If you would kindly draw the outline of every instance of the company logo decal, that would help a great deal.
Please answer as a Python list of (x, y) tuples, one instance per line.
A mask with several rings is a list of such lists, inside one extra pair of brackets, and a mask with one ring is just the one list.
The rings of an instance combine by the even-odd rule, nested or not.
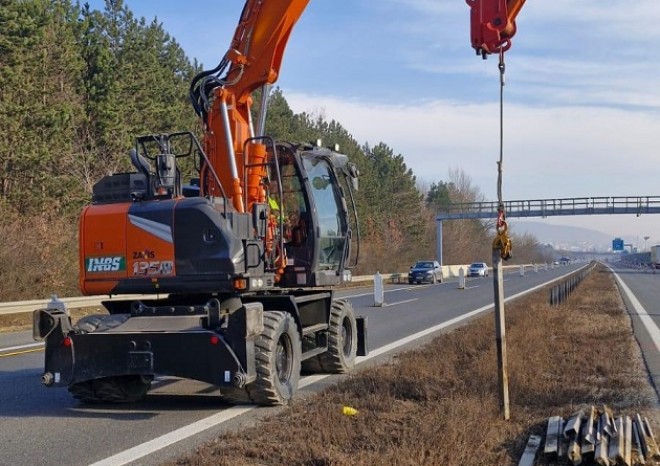
[(124, 271), (126, 268), (126, 261), (124, 256), (115, 256), (113, 257), (90, 257), (86, 258), (86, 271), (90, 273), (105, 272), (111, 272)]

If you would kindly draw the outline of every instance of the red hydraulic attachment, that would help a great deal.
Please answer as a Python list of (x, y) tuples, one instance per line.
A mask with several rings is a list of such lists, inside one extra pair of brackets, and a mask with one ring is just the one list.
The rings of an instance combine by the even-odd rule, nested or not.
[(516, 33), (515, 19), (526, 0), (465, 0), (471, 9), (471, 43), (476, 52), (484, 58), (489, 54), (508, 50), (511, 45), (511, 39)]

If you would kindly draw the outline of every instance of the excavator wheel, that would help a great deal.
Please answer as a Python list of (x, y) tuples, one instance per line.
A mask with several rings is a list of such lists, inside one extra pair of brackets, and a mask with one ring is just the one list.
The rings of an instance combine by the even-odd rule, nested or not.
[(351, 370), (355, 364), (357, 349), (357, 326), (354, 314), (353, 308), (349, 301), (341, 299), (333, 302), (331, 308), (330, 323), (328, 331), (328, 351), (307, 360), (303, 361), (303, 368), (306, 372), (323, 373), (345, 373)]
[(126, 376), (116, 376), (97, 379), (70, 385), (68, 388), (73, 397), (81, 401), (95, 403), (99, 402), (118, 403), (130, 403), (139, 401), (145, 398), (148, 391), (151, 387), (152, 377), (136, 375), (128, 375)]
[[(74, 398), (84, 402), (132, 403), (144, 399), (151, 386), (153, 376), (127, 375), (101, 378), (70, 385), (68, 389)], [(130, 316), (129, 314), (116, 314), (110, 315), (103, 314), (85, 316), (78, 320), (73, 328), (78, 333), (92, 333), (107, 330), (118, 326), (125, 322)]]
[(223, 388), (222, 392), (225, 400), (233, 404), (248, 404), (253, 403), (266, 406), (283, 405), (288, 403), (293, 397), (297, 389), (300, 377), (301, 363), (301, 344), (300, 337), (295, 320), (289, 313), (280, 311), (267, 311), (263, 313), (264, 323), (264, 329), (255, 341), (255, 352), (257, 379), (242, 388)]

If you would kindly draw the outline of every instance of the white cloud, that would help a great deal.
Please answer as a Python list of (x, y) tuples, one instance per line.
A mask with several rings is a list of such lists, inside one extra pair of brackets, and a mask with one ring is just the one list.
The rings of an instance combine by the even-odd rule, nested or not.
[[(544, 107), (532, 108), (519, 105), (505, 106), (504, 165), (504, 194), (507, 199), (534, 199), (612, 196), (640, 196), (655, 195), (657, 175), (660, 171), (660, 159), (653, 141), (660, 125), (660, 116), (648, 113), (593, 107)], [(404, 156), (405, 161), (419, 179), (429, 182), (447, 180), (449, 170), (458, 168), (467, 173), (489, 200), (496, 199), (496, 162), (499, 157), (499, 108), (492, 104), (472, 104), (444, 101), (438, 101), (385, 105), (344, 99), (340, 97), (303, 94), (285, 91), (284, 95), (295, 112), (305, 111), (337, 120), (361, 143), (368, 142), (372, 145), (382, 141)]]

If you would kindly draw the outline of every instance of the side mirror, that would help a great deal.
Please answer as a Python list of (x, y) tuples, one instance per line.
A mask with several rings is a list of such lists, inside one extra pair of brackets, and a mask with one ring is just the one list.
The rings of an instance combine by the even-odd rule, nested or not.
[(312, 178), (312, 183), (313, 187), (317, 190), (325, 190), (330, 183), (330, 180), (323, 177), (317, 177), (319, 176)]
[(359, 171), (357, 167), (354, 163), (349, 163), (348, 166), (348, 174), (349, 172), (351, 186), (354, 191), (358, 191), (358, 187), (359, 183), (358, 184)]

